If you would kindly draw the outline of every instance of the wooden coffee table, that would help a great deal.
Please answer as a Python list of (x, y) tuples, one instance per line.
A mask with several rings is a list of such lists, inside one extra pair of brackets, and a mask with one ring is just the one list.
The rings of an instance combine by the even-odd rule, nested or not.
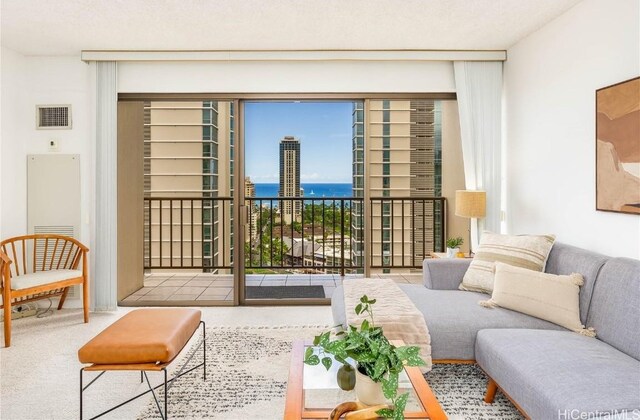
[[(329, 372), (322, 365), (310, 366), (303, 363), (306, 348), (312, 346), (312, 342), (300, 340), (293, 343), (284, 418), (286, 420), (313, 419), (327, 419), (332, 410), (339, 404), (348, 401), (356, 401), (355, 391), (343, 391), (337, 386), (336, 375), (341, 363), (334, 362)], [(409, 392), (409, 397), (405, 413), (405, 419), (428, 419), (435, 420), (448, 419), (418, 367), (406, 367), (399, 380), (399, 393)], [(394, 345), (399, 346), (404, 345), (402, 341), (393, 341)]]

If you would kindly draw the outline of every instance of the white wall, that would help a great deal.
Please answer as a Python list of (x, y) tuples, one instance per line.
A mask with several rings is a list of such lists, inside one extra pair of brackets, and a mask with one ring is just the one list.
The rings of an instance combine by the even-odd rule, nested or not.
[[(23, 111), (26, 105), (24, 99), (24, 92), (26, 64), (24, 57), (10, 49), (2, 47), (1, 54), (1, 76), (0, 80), (1, 100), (1, 110), (0, 133), (1, 137), (0, 148), (0, 238), (4, 238), (19, 235), (26, 233), (26, 144), (25, 140), (27, 120), (27, 115)], [(20, 178), (25, 178), (21, 183)]]
[[(94, 105), (93, 101), (92, 66), (80, 61), (79, 57), (25, 57), (3, 46), (1, 67), (2, 81), (2, 103), (0, 152), (1, 156), (1, 200), (0, 238), (27, 234), (27, 172), (26, 165), (28, 154), (48, 154), (48, 142), (52, 139), (57, 140), (59, 154), (79, 154), (81, 169), (81, 223), (78, 239), (91, 247), (91, 237), (94, 181), (93, 166), (94, 133), (93, 122)], [(72, 130), (35, 130), (35, 108), (36, 104), (72, 104)]]
[[(93, 181), (92, 168), (93, 133), (92, 120), (93, 104), (91, 100), (93, 96), (90, 80), (90, 66), (82, 62), (76, 57), (26, 57), (2, 47), (2, 139), (1, 143), (2, 157), (2, 223), (0, 227), (0, 237), (5, 237), (27, 234), (26, 193), (26, 155), (48, 153), (48, 141), (54, 139), (59, 145), (57, 153), (64, 154), (79, 154), (81, 158), (81, 203), (82, 213), (80, 240), (89, 243), (90, 202)], [(72, 104), (72, 130), (35, 130), (35, 108), (37, 104)]]
[(584, 0), (550, 23), (508, 49), (508, 60), (505, 65), (508, 228), (510, 233), (554, 233), (560, 241), (614, 256), (640, 257), (640, 216), (595, 211), (595, 89), (638, 76), (640, 72), (640, 3), (636, 0)]
[(356, 92), (455, 92), (455, 84), (452, 63), (444, 61), (434, 62), (404, 62), (372, 61), (358, 62), (319, 61), (281, 62), (254, 61), (250, 62), (121, 62), (118, 66), (118, 92), (132, 92), (136, 93), (159, 92), (275, 93)]

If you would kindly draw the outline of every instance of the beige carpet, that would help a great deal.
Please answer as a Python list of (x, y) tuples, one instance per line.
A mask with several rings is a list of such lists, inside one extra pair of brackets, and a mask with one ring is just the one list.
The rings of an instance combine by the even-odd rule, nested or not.
[[(55, 311), (53, 316), (41, 319), (29, 318), (13, 321), (12, 347), (0, 349), (0, 416), (1, 420), (26, 419), (79, 419), (79, 370), (81, 366), (77, 359), (78, 348), (131, 309), (121, 307), (116, 313), (93, 313), (89, 324), (82, 323), (81, 310), (74, 309)], [(215, 307), (202, 308), (203, 318), (209, 326), (253, 326), (327, 324), (332, 324), (331, 309), (327, 306), (310, 307)], [(140, 383), (138, 372), (106, 373), (85, 394), (85, 406), (89, 414), (109, 407), (145, 389)], [(148, 404), (147, 396), (104, 417), (106, 419), (132, 419)]]

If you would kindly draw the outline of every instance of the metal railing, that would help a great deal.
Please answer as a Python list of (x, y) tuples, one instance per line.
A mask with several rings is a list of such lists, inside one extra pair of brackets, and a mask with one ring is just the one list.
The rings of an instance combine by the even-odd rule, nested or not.
[(371, 268), (422, 268), (422, 261), (429, 256), (431, 252), (441, 252), (445, 251), (446, 199), (442, 197), (399, 198), (395, 197), (379, 197), (370, 199), (371, 228), (369, 252)]
[[(244, 267), (248, 273), (264, 270), (281, 270), (312, 274), (329, 273), (363, 273), (368, 255), (368, 267), (377, 269), (422, 268), (422, 261), (432, 252), (445, 250), (446, 199), (441, 197), (408, 198), (386, 197), (371, 198), (367, 203), (361, 198), (350, 197), (346, 198), (326, 197), (318, 198), (296, 197), (258, 197), (246, 199), (245, 252)], [(145, 197), (144, 269), (203, 269), (207, 271), (222, 269), (232, 269), (234, 240), (233, 223), (234, 211), (232, 197), (201, 198), (197, 197)], [(368, 229), (369, 243), (365, 245), (365, 229)], [(365, 209), (370, 218), (365, 222)]]
[(233, 259), (232, 239), (233, 209), (233, 198), (229, 197), (203, 198), (177, 197), (144, 197), (144, 269), (232, 269)]
[[(352, 225), (356, 219), (361, 226), (363, 215), (354, 213), (355, 205), (364, 201), (358, 198), (337, 198), (329, 197), (317, 198), (259, 197), (245, 200), (249, 214), (247, 226), (249, 245), (245, 247), (245, 266), (246, 270), (263, 269), (290, 269), (312, 274), (356, 272), (364, 267), (352, 259), (351, 247), (353, 242), (352, 233)], [(355, 241), (363, 245), (363, 238)]]

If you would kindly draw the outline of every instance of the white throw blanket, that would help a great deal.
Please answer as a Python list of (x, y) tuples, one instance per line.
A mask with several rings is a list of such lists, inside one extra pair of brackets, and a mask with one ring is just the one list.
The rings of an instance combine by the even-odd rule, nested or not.
[(356, 279), (343, 281), (345, 312), (348, 325), (359, 326), (363, 319), (367, 318), (367, 313), (356, 315), (355, 308), (363, 295), (367, 295), (369, 299), (377, 299), (373, 307), (373, 316), (376, 326), (382, 327), (385, 335), (389, 340), (403, 340), (405, 344), (419, 346), (421, 350), (420, 355), (427, 364), (422, 368), (425, 373), (431, 370), (432, 364), (430, 337), (424, 317), (407, 296), (392, 279)]

